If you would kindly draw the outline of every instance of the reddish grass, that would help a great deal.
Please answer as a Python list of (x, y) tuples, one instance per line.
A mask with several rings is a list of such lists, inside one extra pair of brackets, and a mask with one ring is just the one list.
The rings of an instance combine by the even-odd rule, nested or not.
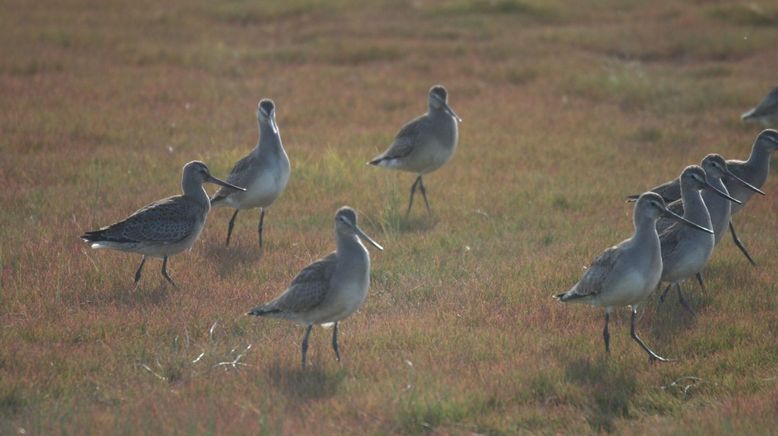
[[(8, 2), (0, 19), (0, 152), (0, 327), (0, 431), (119, 433), (563, 433), (616, 431), (624, 433), (764, 433), (775, 427), (777, 350), (775, 197), (756, 198), (735, 221), (759, 267), (751, 268), (728, 239), (722, 242), (706, 272), (709, 292), (687, 287), (700, 316), (690, 319), (672, 299), (661, 308), (650, 300), (640, 321), (641, 335), (658, 350), (680, 361), (653, 367), (629, 337), (627, 311), (614, 317), (611, 357), (602, 356), (601, 311), (559, 305), (548, 296), (572, 286), (592, 257), (631, 232), (631, 208), (620, 199), (670, 178), (709, 152), (744, 159), (759, 128), (739, 123), (738, 116), (775, 84), (778, 61), (776, 7), (767, 1), (732, 6), (723, 2), (602, 2), (592, 5), (526, 1), (335, 2), (332, 6), (301, 0), (270, 6), (252, 2)], [(178, 192), (181, 166), (191, 159), (203, 159), (221, 176), (256, 142), (254, 106), (265, 95), (277, 101), (279, 125), (294, 168), (289, 187), (266, 217), (264, 253), (256, 248), (256, 213), (240, 213), (230, 248), (222, 247), (230, 211), (215, 210), (193, 251), (172, 258), (170, 268), (181, 289), (166, 287), (156, 260), (148, 263), (139, 290), (130, 291), (138, 256), (89, 249), (78, 238), (82, 231), (115, 221), (148, 202)], [(332, 213), (344, 203), (358, 208), (366, 230), (388, 248), (373, 255), (373, 283), (365, 307), (342, 324), (342, 366), (335, 363), (327, 330), (313, 330), (309, 370), (298, 370), (301, 329), (281, 321), (248, 319), (243, 312), (281, 292), (299, 269), (334, 248)], [(363, 163), (386, 146), (402, 122), (423, 111), (426, 91), (435, 82), (448, 86), (451, 104), (463, 119), (460, 148), (448, 166), (425, 179), (436, 217), (427, 220), (419, 203), (408, 221), (401, 219), (412, 176), (366, 167)], [(227, 365), (249, 346), (237, 368)], [(774, 177), (764, 188), (770, 194), (778, 191)]]

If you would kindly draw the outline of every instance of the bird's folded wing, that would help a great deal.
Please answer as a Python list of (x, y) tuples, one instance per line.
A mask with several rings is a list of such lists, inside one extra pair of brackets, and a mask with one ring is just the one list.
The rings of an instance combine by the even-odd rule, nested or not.
[[(736, 176), (744, 180), (748, 179), (747, 168), (742, 161), (728, 160), (727, 163), (727, 169)], [(728, 190), (731, 185), (731, 181), (724, 179), (723, 181)]]
[(603, 283), (614, 268), (620, 253), (616, 245), (607, 249), (594, 260), (582, 278), (575, 287), (575, 294), (582, 297), (586, 296), (595, 295), (601, 291)]
[(681, 198), (681, 194), (679, 178), (674, 180), (667, 182), (652, 189), (652, 191), (662, 196), (665, 202), (668, 203), (672, 202)]
[(674, 222), (674, 223), (664, 230), (663, 230), (659, 236), (660, 239), (661, 253), (663, 260), (669, 258), (678, 247), (681, 239), (681, 226), (685, 225), (679, 222)]
[[(657, 222), (656, 227), (659, 234), (660, 234), (668, 230), (671, 226), (677, 222), (673, 219), (668, 217), (661, 217)], [(674, 201), (667, 205), (667, 209), (673, 212), (678, 215), (683, 216), (684, 212), (683, 203), (681, 199), (677, 199), (679, 200)]]
[(196, 224), (198, 208), (196, 204), (181, 196), (175, 196), (154, 202), (140, 209), (124, 220), (108, 227), (106, 234), (111, 237), (128, 241), (165, 242), (173, 243), (186, 238), (193, 232)]
[(426, 116), (422, 116), (409, 122), (401, 128), (397, 134), (393, 143), (383, 155), (384, 158), (389, 159), (400, 158), (408, 156), (419, 142), (419, 138), (422, 131), (424, 131), (428, 120)]
[(312, 263), (298, 273), (286, 291), (274, 300), (265, 305), (266, 309), (289, 313), (304, 312), (314, 309), (324, 301), (330, 288), (330, 280), (334, 274), (336, 262), (336, 255), (335, 251), (327, 256)]
[[(247, 187), (252, 176), (250, 169), (253, 163), (253, 155), (247, 155), (238, 161), (232, 169), (226, 180), (229, 183), (241, 187)], [(233, 193), (240, 191), (227, 187), (221, 187), (213, 197), (214, 200), (228, 196)]]

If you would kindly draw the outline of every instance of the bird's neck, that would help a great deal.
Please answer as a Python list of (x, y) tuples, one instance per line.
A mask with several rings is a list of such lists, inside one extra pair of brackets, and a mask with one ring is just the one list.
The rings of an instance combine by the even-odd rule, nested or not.
[(368, 251), (357, 236), (353, 234), (338, 234), (336, 245), (337, 245), (337, 252), (344, 255), (338, 257), (341, 259), (349, 259), (353, 257), (348, 254), (350, 253), (364, 253)]
[(207, 208), (209, 207), (210, 203), (208, 196), (202, 184), (198, 181), (189, 179), (182, 182), (182, 189), (185, 197), (189, 198), (193, 200), (199, 204), (203, 205)]
[(428, 114), (430, 117), (439, 118), (451, 117), (452, 116), (441, 107), (435, 107), (429, 104), (428, 109)]
[[(712, 225), (711, 227), (716, 233), (716, 241), (718, 242), (723, 230), (729, 223), (731, 212), (731, 205), (730, 201), (725, 199), (710, 191), (706, 191), (702, 196), (704, 202), (709, 214)], [(721, 178), (708, 177), (709, 183), (724, 193), (729, 193)]]
[[(701, 195), (700, 191), (690, 186), (683, 184), (681, 186), (681, 192), (684, 209), (683, 217), (697, 224), (710, 229), (711, 222), (709, 213)], [(710, 194), (716, 195), (714, 192)]]
[(254, 150), (255, 154), (264, 153), (278, 153), (284, 149), (281, 141), (280, 134), (275, 132), (269, 123), (259, 123), (259, 137), (257, 145)]
[(639, 215), (634, 218), (635, 232), (632, 239), (639, 243), (646, 243), (640, 241), (650, 240), (656, 240), (658, 244), (658, 236), (656, 228), (656, 223), (657, 219), (653, 217)]
[(774, 151), (774, 148), (768, 145), (766, 146), (756, 142), (753, 147), (750, 155), (745, 165), (748, 169), (744, 174), (746, 181), (758, 187), (762, 186), (766, 180), (769, 171), (769, 167), (771, 156)]

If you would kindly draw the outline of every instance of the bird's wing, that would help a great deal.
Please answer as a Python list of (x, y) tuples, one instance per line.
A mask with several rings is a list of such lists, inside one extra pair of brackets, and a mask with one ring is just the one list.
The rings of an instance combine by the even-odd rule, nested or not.
[(661, 195), (666, 203), (672, 202), (681, 198), (680, 180), (676, 178), (676, 179), (667, 182), (651, 189), (651, 191)]
[[(677, 221), (673, 219), (666, 217), (661, 217), (657, 222), (656, 227), (659, 234), (661, 234), (666, 231), (674, 225)], [(667, 205), (667, 208), (678, 215), (683, 216), (684, 212), (683, 203), (681, 199), (679, 199)]]
[(173, 196), (149, 204), (138, 210), (124, 220), (101, 229), (103, 236), (110, 240), (114, 240), (118, 242), (150, 242), (173, 243), (181, 240), (191, 235), (194, 230), (202, 208), (190, 200), (182, 196)]
[(607, 249), (594, 260), (581, 279), (576, 285), (572, 291), (576, 297), (583, 297), (595, 295), (602, 291), (602, 286), (608, 276), (614, 268), (620, 256), (619, 246), (614, 246)]
[[(736, 176), (744, 180), (748, 180), (749, 179), (745, 165), (745, 162), (737, 160), (727, 160), (726, 162), (728, 170)], [(722, 180), (727, 188), (730, 185), (727, 185), (728, 180), (726, 178)]]
[(661, 250), (661, 255), (663, 259), (669, 258), (675, 251), (678, 247), (681, 240), (681, 229), (682, 223), (676, 221), (659, 234)]
[[(254, 155), (249, 154), (238, 161), (232, 169), (226, 180), (227, 182), (240, 187), (247, 187), (250, 181), (252, 175), (250, 169), (254, 162)], [(231, 194), (240, 191), (227, 187), (221, 187), (212, 198), (212, 201), (216, 201), (225, 198)]]
[(778, 87), (770, 92), (756, 107), (749, 112), (749, 116), (754, 117), (758, 117), (771, 114), (778, 112)]
[(420, 135), (425, 129), (426, 124), (430, 121), (426, 115), (422, 115), (404, 125), (396, 135), (395, 139), (391, 146), (381, 155), (377, 159), (383, 160), (400, 158), (408, 156), (419, 142)]
[(312, 263), (299, 272), (292, 282), (287, 290), (275, 299), (263, 306), (264, 310), (271, 311), (293, 313), (305, 312), (313, 309), (324, 301), (330, 288), (329, 284), (335, 270), (336, 260), (336, 253), (334, 252), (327, 256)]
[(678, 215), (683, 216), (684, 210), (683, 203), (681, 199), (677, 199), (679, 200), (674, 201), (667, 205), (667, 208)]

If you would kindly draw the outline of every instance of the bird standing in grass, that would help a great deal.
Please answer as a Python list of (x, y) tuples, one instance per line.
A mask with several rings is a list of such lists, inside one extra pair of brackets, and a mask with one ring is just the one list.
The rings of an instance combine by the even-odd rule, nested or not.
[[(751, 153), (747, 161), (731, 160), (726, 161), (727, 169), (733, 174), (756, 188), (762, 188), (768, 177), (770, 161), (773, 154), (778, 148), (778, 131), (769, 129), (761, 132), (753, 143)], [(741, 184), (725, 178), (724, 183), (730, 194), (741, 202), (741, 204), (733, 204), (731, 212), (732, 215), (740, 211), (751, 198), (755, 191)], [(730, 218), (729, 228), (734, 241), (744, 254), (748, 253), (738, 236)], [(755, 265), (754, 259), (747, 255), (750, 262)]]
[[(762, 191), (743, 180), (729, 170), (727, 163), (721, 155), (715, 154), (709, 154), (702, 160), (701, 165), (706, 175), (706, 180), (720, 191), (729, 194), (725, 181), (729, 180), (734, 184), (738, 184), (746, 190), (764, 195)], [(732, 206), (730, 201), (711, 191), (706, 191), (702, 196), (711, 219), (712, 227), (716, 234), (716, 244), (720, 241), (725, 230), (730, 223)], [(679, 178), (677, 178), (650, 189), (651, 191), (660, 194), (668, 205), (669, 209), (678, 214), (684, 214)], [(657, 224), (658, 231), (662, 233), (674, 223), (670, 220), (662, 219)], [(736, 243), (745, 256), (753, 263), (750, 255), (745, 248), (736, 239)], [(702, 287), (701, 273), (697, 275)], [(627, 197), (631, 199), (636, 197), (635, 195)]]
[(288, 319), (307, 327), (302, 344), (302, 367), (305, 368), (309, 336), (314, 324), (327, 326), (334, 323), (332, 345), (338, 362), (340, 358), (337, 335), (339, 322), (357, 310), (365, 300), (370, 282), (370, 254), (361, 241), (365, 240), (380, 250), (384, 249), (357, 226), (357, 214), (352, 208), (345, 206), (338, 210), (335, 216), (335, 226), (337, 249), (325, 257), (314, 262), (302, 270), (293, 280), (287, 290), (273, 300), (251, 310), (248, 315)]
[[(693, 314), (694, 312), (684, 297), (681, 289), (680, 282), (699, 273), (708, 261), (713, 251), (715, 244), (715, 236), (709, 233), (697, 230), (678, 222), (676, 222), (659, 235), (660, 241), (663, 267), (661, 281), (669, 284), (660, 297), (660, 302), (664, 302), (664, 297), (672, 285), (676, 286), (679, 301), (683, 307)], [(683, 217), (688, 220), (706, 228), (712, 228), (711, 218), (700, 191), (710, 192), (734, 203), (740, 202), (714, 186), (707, 180), (706, 174), (702, 167), (695, 165), (687, 166), (679, 177), (683, 204)]]
[(135, 274), (135, 284), (139, 282), (144, 264), (147, 256), (163, 258), (161, 273), (167, 281), (176, 286), (167, 270), (168, 257), (191, 248), (201, 233), (210, 208), (210, 202), (202, 184), (206, 182), (214, 183), (238, 191), (242, 188), (213, 177), (204, 163), (199, 161), (193, 161), (186, 164), (183, 169), (182, 184), (183, 194), (156, 201), (140, 209), (125, 219), (95, 231), (86, 232), (81, 238), (90, 244), (92, 248), (106, 248), (143, 254), (142, 260)]
[(288, 182), (290, 174), (290, 163), (283, 146), (275, 118), (275, 106), (272, 100), (264, 99), (259, 102), (256, 115), (259, 127), (259, 139), (257, 144), (250, 154), (238, 161), (229, 174), (227, 181), (237, 185), (246, 187), (245, 192), (226, 187), (222, 188), (212, 197), (211, 202), (213, 207), (227, 206), (235, 209), (228, 225), (226, 245), (229, 245), (231, 235), (238, 212), (243, 209), (260, 208), (260, 216), (258, 224), (259, 247), (262, 248), (263, 226), (264, 217), (267, 209), (283, 192)]
[(757, 106), (742, 114), (741, 119), (748, 122), (757, 122), (766, 127), (775, 127), (778, 123), (778, 87), (773, 88)]
[(417, 177), (411, 188), (410, 197), (405, 218), (409, 215), (413, 202), (414, 195), (417, 188), (421, 191), (428, 213), (432, 213), (426, 194), (426, 189), (423, 183), (422, 176), (438, 169), (452, 157), (456, 149), (458, 141), (458, 123), (462, 121), (448, 104), (446, 89), (440, 85), (435, 85), (428, 92), (428, 111), (423, 115), (405, 124), (397, 134), (394, 141), (386, 151), (372, 159), (369, 163), (371, 165), (416, 173)]
[(605, 308), (605, 323), (603, 334), (606, 352), (609, 352), (609, 315), (617, 306), (631, 306), (631, 337), (648, 353), (650, 361), (669, 361), (651, 350), (636, 333), (636, 318), (638, 304), (647, 298), (656, 288), (660, 280), (663, 268), (659, 237), (656, 230), (656, 223), (661, 215), (665, 215), (695, 228), (713, 234), (711, 230), (694, 223), (668, 210), (660, 195), (650, 192), (640, 195), (635, 205), (633, 218), (635, 229), (633, 236), (606, 250), (593, 262), (579, 282), (566, 292), (554, 296), (560, 301), (584, 303)]

